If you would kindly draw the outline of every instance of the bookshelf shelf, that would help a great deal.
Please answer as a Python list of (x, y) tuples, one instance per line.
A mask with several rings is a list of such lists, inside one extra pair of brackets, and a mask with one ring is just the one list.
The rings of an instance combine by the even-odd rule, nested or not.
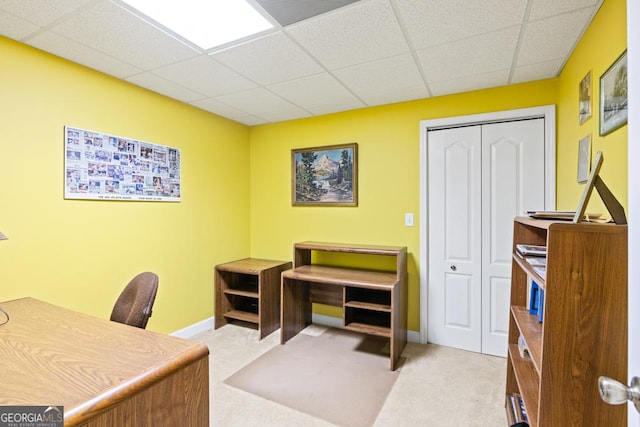
[[(625, 225), (566, 222), (516, 218), (514, 222), (514, 231), (508, 359), (507, 364), (506, 395), (519, 394), (524, 402), (530, 426), (589, 425), (626, 426), (626, 405), (616, 406), (608, 405), (599, 398), (597, 383), (600, 374), (624, 379), (627, 374), (627, 229)], [(518, 244), (547, 246), (546, 278), (540, 277), (533, 268), (516, 250)], [(544, 312), (542, 322), (528, 311), (528, 288), (532, 280), (544, 289)], [(517, 341), (521, 335), (524, 339), (530, 357), (521, 357)]]

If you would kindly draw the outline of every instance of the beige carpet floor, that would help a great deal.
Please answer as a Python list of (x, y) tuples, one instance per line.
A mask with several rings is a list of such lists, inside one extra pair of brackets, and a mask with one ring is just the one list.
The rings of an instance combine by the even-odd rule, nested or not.
[(284, 345), (276, 346), (225, 380), (226, 384), (343, 427), (367, 427), (373, 424), (400, 372), (389, 370), (389, 350), (388, 339), (332, 328), (318, 335), (300, 333)]
[[(372, 426), (435, 427), (473, 426), (502, 427), (506, 425), (504, 398), (506, 359), (429, 344), (408, 343), (402, 355), (404, 360), (398, 370), (398, 376)], [(270, 427), (281, 426), (327, 427), (335, 424), (226, 384), (224, 380), (280, 344), (278, 331), (259, 341), (257, 331), (234, 325), (227, 325), (219, 329), (200, 334), (193, 338), (207, 344), (210, 350), (210, 412), (211, 426), (229, 427), (242, 426)], [(320, 333), (325, 329), (313, 324), (307, 332), (313, 335)]]

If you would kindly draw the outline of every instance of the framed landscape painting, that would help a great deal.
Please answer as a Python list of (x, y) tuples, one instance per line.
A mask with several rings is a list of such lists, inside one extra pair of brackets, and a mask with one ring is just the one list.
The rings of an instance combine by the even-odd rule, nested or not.
[(625, 51), (610, 67), (600, 78), (600, 135), (603, 136), (619, 128), (627, 123), (628, 106), (627, 87), (627, 55)]
[(586, 120), (590, 118), (592, 114), (591, 84), (591, 71), (589, 71), (579, 84), (579, 125), (583, 124)]
[(348, 144), (335, 145), (292, 150), (291, 158), (292, 168), (292, 206), (357, 206), (358, 201), (357, 196), (357, 142)]

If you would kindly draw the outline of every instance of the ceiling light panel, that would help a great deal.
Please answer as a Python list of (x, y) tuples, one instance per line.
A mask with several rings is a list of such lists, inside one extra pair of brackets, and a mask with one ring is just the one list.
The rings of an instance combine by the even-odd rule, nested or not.
[(121, 0), (153, 20), (203, 49), (207, 50), (273, 28), (273, 25), (245, 0), (183, 0), (179, 1), (171, 0)]

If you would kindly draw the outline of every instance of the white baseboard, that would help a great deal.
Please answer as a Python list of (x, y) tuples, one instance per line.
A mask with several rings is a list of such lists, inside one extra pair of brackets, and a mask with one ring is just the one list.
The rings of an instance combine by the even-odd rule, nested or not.
[(174, 332), (170, 334), (172, 336), (189, 339), (198, 334), (214, 328), (214, 317), (211, 317), (196, 323)]
[[(201, 321), (169, 334), (172, 336), (188, 339), (198, 334), (214, 328), (214, 316)], [(342, 328), (342, 318), (312, 313), (312, 323), (318, 324), (330, 327)], [(407, 338), (408, 342), (416, 343), (420, 343), (420, 333), (416, 331), (407, 330)]]

